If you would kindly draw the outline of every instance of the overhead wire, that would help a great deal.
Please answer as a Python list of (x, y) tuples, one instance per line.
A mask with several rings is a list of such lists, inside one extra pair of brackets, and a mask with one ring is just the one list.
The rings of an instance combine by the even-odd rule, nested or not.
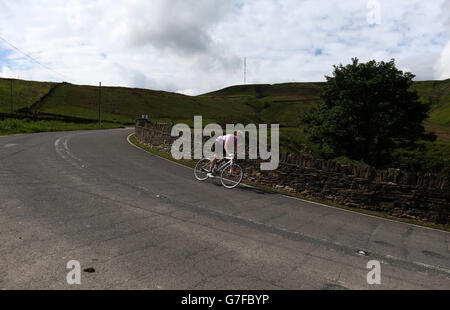
[(72, 80), (66, 76), (60, 73), (46, 65), (42, 63), (27, 53), (26, 53), (7, 40), (1, 36), (0, 35), (0, 40), (1, 40), (14, 49), (23, 55), (30, 59), (34, 62), (38, 64), (44, 68), (54, 73), (68, 81), (68, 80)]

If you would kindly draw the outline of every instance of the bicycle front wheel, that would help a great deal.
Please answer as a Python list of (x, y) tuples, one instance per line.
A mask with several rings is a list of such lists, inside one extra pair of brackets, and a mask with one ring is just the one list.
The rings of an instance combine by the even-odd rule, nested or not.
[(209, 170), (211, 162), (210, 160), (205, 158), (206, 159), (203, 159), (198, 162), (197, 163), (194, 169), (194, 175), (196, 179), (200, 181), (204, 181), (208, 179), (207, 173), (208, 175), (209, 171)]
[(222, 170), (221, 175), (221, 182), (224, 187), (231, 189), (237, 187), (241, 182), (243, 178), (243, 171), (242, 167), (237, 164), (232, 164), (232, 165)]

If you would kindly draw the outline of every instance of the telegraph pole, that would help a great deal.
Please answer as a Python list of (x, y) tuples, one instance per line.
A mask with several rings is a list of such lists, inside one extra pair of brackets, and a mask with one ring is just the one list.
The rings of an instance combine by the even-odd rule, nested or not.
[(99, 125), (101, 128), (101, 82), (99, 82), (99, 95), (98, 112), (98, 119)]
[(13, 114), (13, 110), (14, 112), (13, 107), (13, 79), (10, 79), (10, 102), (11, 110), (11, 114)]

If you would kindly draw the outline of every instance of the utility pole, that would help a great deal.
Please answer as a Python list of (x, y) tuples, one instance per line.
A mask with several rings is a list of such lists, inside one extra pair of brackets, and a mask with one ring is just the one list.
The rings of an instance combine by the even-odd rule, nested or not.
[(246, 80), (247, 68), (246, 61), (246, 57), (244, 57), (244, 85), (246, 84)]
[(13, 107), (13, 80), (11, 77), (10, 82), (10, 102), (11, 110), (11, 114), (13, 114), (13, 110), (14, 112)]
[(99, 82), (99, 95), (98, 112), (98, 120), (100, 128), (102, 126), (101, 123), (101, 82)]

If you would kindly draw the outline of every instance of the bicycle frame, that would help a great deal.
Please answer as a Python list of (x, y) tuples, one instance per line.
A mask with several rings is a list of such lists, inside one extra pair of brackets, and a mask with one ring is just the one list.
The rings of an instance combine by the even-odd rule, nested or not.
[(220, 165), (217, 169), (217, 171), (220, 171), (225, 169), (231, 166), (234, 162), (234, 157), (224, 157), (229, 160), (225, 162), (220, 164)]
[[(214, 176), (220, 171), (220, 179), (223, 186), (230, 189), (235, 187), (239, 185), (242, 181), (244, 175), (242, 167), (237, 164), (234, 156), (233, 156), (223, 158), (222, 161), (224, 162), (216, 162), (214, 169)], [(197, 180), (204, 181), (208, 179), (213, 177), (209, 173), (209, 169), (211, 160), (206, 158), (201, 159), (203, 160), (198, 161), (194, 169), (194, 174)], [(232, 180), (226, 177), (228, 176), (231, 178), (238, 177), (238, 180)], [(235, 166), (238, 172), (235, 172)], [(225, 170), (229, 168), (231, 170)]]

